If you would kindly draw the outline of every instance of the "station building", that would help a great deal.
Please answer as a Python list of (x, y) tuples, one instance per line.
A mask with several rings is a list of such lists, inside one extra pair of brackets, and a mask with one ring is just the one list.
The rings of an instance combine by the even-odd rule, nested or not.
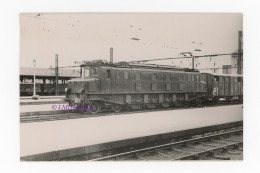
[[(35, 69), (36, 87), (36, 93), (39, 95), (55, 95), (56, 91), (55, 70), (54, 68), (37, 68)], [(29, 96), (33, 94), (34, 73), (34, 68), (28, 67), (21, 67), (20, 70), (20, 96)], [(64, 69), (60, 68), (58, 74), (58, 81), (59, 95), (63, 95), (65, 94), (64, 89), (65, 89), (67, 85), (67, 81), (73, 78), (76, 78), (80, 76), (80, 72), (79, 68), (69, 69)]]

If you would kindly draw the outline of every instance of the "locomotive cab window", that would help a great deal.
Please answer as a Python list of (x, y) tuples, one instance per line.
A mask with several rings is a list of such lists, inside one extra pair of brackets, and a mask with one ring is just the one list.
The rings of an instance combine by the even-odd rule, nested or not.
[(94, 77), (98, 76), (97, 72), (97, 68), (96, 67), (92, 67), (87, 66), (83, 67), (82, 66), (80, 73), (82, 74), (81, 77), (83, 78)]
[(96, 66), (95, 68), (92, 68), (92, 73), (91, 73), (93, 77), (99, 76), (98, 75)]
[(89, 77), (90, 73), (89, 67), (85, 66), (87, 67), (83, 67), (83, 76), (82, 77), (84, 78)]
[(106, 78), (111, 78), (111, 70), (106, 70)]
[(215, 76), (214, 79), (214, 81), (219, 81), (219, 76)]

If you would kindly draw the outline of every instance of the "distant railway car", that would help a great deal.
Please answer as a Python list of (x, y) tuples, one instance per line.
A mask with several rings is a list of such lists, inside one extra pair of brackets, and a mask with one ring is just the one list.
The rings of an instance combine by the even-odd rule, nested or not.
[[(168, 107), (192, 104), (200, 105), (203, 102), (207, 101), (218, 100), (220, 97), (219, 93), (216, 94), (216, 90), (221, 93), (223, 89), (223, 96), (230, 94), (230, 79), (223, 78), (225, 84), (213, 82), (217, 77), (211, 74), (201, 73), (195, 70), (181, 69), (175, 68), (168, 66), (142, 65), (136, 64), (120, 63), (116, 64), (93, 63), (89, 64), (83, 64), (81, 67), (81, 78), (69, 80), (66, 95), (66, 99), (70, 105), (77, 106), (88, 106), (92, 109), (88, 110), (94, 114), (99, 112), (102, 109), (110, 108), (116, 112), (120, 112), (123, 106), (133, 109), (164, 107)], [(233, 93), (238, 88), (232, 90)], [(221, 87), (216, 88), (216, 86), (221, 86)], [(223, 84), (224, 90), (222, 87)]]
[(214, 75), (214, 90), (213, 94), (216, 102), (218, 102), (218, 100), (222, 98), (228, 100), (226, 101), (230, 101), (233, 99), (238, 99), (240, 103), (241, 102), (243, 101), (243, 77), (240, 75)]
[[(42, 91), (42, 95), (55, 95), (56, 92), (55, 91), (56, 87), (55, 84), (45, 84), (44, 87), (44, 91)], [(59, 95), (65, 95), (65, 89), (67, 86), (67, 84), (59, 84), (58, 87), (59, 91)]]
[[(39, 95), (55, 95), (55, 84), (41, 84), (37, 83), (36, 86), (36, 93)], [(32, 96), (33, 94), (33, 83), (21, 83), (20, 86), (20, 96)], [(59, 84), (59, 95), (64, 95), (65, 93), (65, 89), (67, 86), (67, 84)]]
[[(22, 83), (24, 84), (20, 84), (20, 95), (23, 96), (29, 96), (33, 94), (33, 84), (31, 83)], [(41, 92), (42, 88), (41, 84), (36, 84), (36, 92), (39, 93)]]

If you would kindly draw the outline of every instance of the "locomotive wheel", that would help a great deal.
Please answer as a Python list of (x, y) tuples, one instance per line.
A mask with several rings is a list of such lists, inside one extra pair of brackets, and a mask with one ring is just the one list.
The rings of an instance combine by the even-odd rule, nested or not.
[(148, 103), (150, 104), (146, 104), (146, 108), (150, 109), (154, 109), (157, 108), (157, 105), (155, 104)]
[(100, 112), (101, 108), (99, 104), (97, 103), (92, 103), (88, 106), (90, 107), (89, 112), (92, 114), (96, 114)]
[(161, 107), (166, 108), (170, 107), (170, 103), (161, 103)]
[(231, 98), (227, 97), (226, 100), (227, 103), (230, 103), (231, 102)]
[(112, 107), (113, 111), (118, 113), (119, 112), (122, 110), (122, 105), (118, 104), (113, 104)]
[(202, 102), (201, 99), (196, 99), (195, 103), (197, 107), (198, 105), (198, 107), (201, 106)]
[(187, 101), (188, 102), (184, 102), (184, 107), (189, 107), (190, 105), (191, 104)]
[(215, 98), (214, 100), (214, 104), (217, 104), (215, 105), (219, 104), (219, 98)]

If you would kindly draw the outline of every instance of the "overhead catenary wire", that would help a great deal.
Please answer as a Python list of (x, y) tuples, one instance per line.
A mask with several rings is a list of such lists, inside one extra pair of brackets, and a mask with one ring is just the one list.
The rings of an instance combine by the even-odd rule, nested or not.
[[(57, 67), (60, 68), (68, 68), (81, 67), (78, 65), (76, 66), (67, 66)], [(48, 69), (55, 69), (55, 67), (51, 67)]]
[[(165, 60), (174, 59), (185, 59), (194, 58), (209, 57), (215, 57), (215, 58), (219, 56), (231, 55), (235, 56), (233, 55), (238, 55), (238, 53), (228, 53), (226, 54), (214, 54), (204, 55), (196, 56), (176, 57), (163, 58), (151, 59), (145, 60), (131, 61), (128, 63), (142, 63), (152, 61)], [(69, 66), (57, 67), (60, 68), (69, 68), (80, 67), (80, 65), (76, 65), (78, 66)], [(222, 68), (206, 68), (209, 69), (224, 69)], [(181, 60), (179, 66), (183, 63), (182, 60)], [(207, 70), (205, 69), (196, 69), (199, 70)], [(236, 67), (231, 67), (234, 68), (238, 68)], [(52, 69), (51, 67), (50, 69)]]
[[(208, 70), (221, 69), (226, 69), (224, 68), (218, 67), (214, 67), (212, 68), (205, 68), (195, 69), (198, 70)], [(232, 68), (239, 68), (237, 67), (229, 67)]]
[(161, 58), (152, 59), (142, 60), (134, 61), (130, 61), (130, 63), (138, 63), (142, 62), (157, 61), (162, 60), (177, 59), (185, 59), (194, 58), (209, 57), (225, 56), (226, 55), (232, 55), (234, 56), (239, 54), (237, 53), (228, 53), (224, 54), (214, 54), (204, 55), (194, 56), (190, 56), (182, 57), (184, 56), (177, 57)]

